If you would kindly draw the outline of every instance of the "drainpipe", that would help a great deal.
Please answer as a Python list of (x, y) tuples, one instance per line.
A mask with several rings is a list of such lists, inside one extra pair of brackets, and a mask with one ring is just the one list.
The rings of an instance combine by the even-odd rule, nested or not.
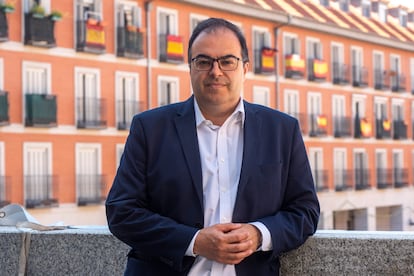
[(147, 52), (147, 109), (151, 109), (152, 95), (152, 85), (151, 66), (151, 51), (152, 47), (151, 34), (152, 33), (151, 28), (151, 17), (152, 1), (146, 1), (145, 3), (146, 17), (146, 30)]
[(279, 67), (278, 63), (279, 59), (278, 56), (278, 52), (279, 48), (278, 47), (278, 43), (279, 29), (282, 27), (290, 24), (292, 19), (292, 15), (291, 14), (287, 14), (287, 22), (283, 23), (280, 24), (274, 27), (274, 31), (275, 41), (274, 49), (276, 50), (275, 57), (275, 91), (276, 95), (275, 100), (275, 109), (280, 110), (279, 103), (280, 105), (280, 91), (279, 93), (280, 88), (278, 67)]

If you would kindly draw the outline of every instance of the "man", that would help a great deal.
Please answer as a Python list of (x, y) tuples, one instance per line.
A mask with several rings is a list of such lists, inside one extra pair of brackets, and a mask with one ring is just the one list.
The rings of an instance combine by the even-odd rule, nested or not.
[(315, 232), (319, 215), (319, 206), (304, 145), (297, 120), (275, 110), (243, 101), (241, 97), (245, 76), (248, 71), (249, 61), (245, 38), (235, 25), (222, 19), (210, 18), (198, 24), (189, 41), (188, 53), (191, 81), (194, 95), (184, 102), (170, 105), (144, 112), (134, 117), (119, 168), (106, 203), (108, 223), (112, 233), (131, 247), (125, 275), (279, 275), (279, 253), (296, 248)]

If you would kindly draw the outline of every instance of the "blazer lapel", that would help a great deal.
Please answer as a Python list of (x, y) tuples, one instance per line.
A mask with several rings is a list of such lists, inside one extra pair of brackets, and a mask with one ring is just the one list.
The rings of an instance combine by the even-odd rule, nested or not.
[(185, 156), (186, 162), (190, 172), (200, 204), (200, 205), (203, 210), (203, 202), (202, 179), (201, 162), (200, 158), (198, 142), (195, 122), (194, 105), (194, 101), (193, 96), (188, 100), (186, 101), (182, 107), (182, 109), (178, 110), (178, 115), (175, 119), (175, 124), (180, 142)]

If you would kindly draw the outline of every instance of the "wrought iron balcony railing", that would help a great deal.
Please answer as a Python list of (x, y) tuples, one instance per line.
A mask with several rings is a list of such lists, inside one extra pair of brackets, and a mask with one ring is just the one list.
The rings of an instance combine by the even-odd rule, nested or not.
[(317, 191), (326, 191), (329, 189), (328, 182), (329, 184), (328, 177), (328, 171), (326, 170), (312, 170), (312, 173), (314, 181), (315, 186)]
[(375, 70), (374, 71), (374, 88), (377, 90), (389, 90), (390, 88), (390, 77), (388, 73), (388, 71), (380, 70), (381, 69), (377, 69)]
[(356, 65), (352, 66), (352, 85), (355, 87), (367, 87), (368, 85), (368, 72), (367, 68), (359, 66), (354, 66)]
[(99, 204), (103, 203), (106, 198), (105, 193), (106, 183), (105, 176), (101, 175), (77, 175), (77, 201), (79, 206), (83, 206), (91, 204)]
[(328, 120), (327, 116), (326, 116), (322, 114), (309, 114), (309, 120), (310, 120), (309, 124), (310, 128), (309, 133), (310, 136), (315, 137), (327, 135)]
[(333, 82), (334, 84), (345, 85), (350, 83), (350, 70), (348, 65), (343, 63), (334, 62), (332, 65), (333, 66), (332, 71), (333, 69)]
[(26, 45), (30, 45), (35, 46), (44, 47), (48, 48), (56, 46), (54, 31), (54, 27), (55, 21), (50, 18), (52, 17), (37, 17), (30, 13), (25, 13), (25, 31), (24, 42)]
[(378, 139), (391, 138), (391, 120), (385, 119), (376, 119), (375, 122), (376, 134), (376, 138)]
[(337, 169), (335, 170), (334, 171), (334, 179), (335, 191), (339, 191), (352, 190), (354, 185), (352, 176), (353, 172), (351, 170), (341, 169)]
[(395, 168), (393, 169), (393, 173), (394, 187), (396, 188), (407, 187), (408, 185), (408, 169), (404, 168)]
[(354, 185), (356, 190), (362, 190), (369, 189), (370, 187), (370, 172), (368, 169), (364, 169), (356, 168), (353, 170), (354, 176)]
[(0, 126), (9, 124), (9, 107), (8, 96), (8, 92), (0, 90)]
[(132, 121), (133, 116), (143, 110), (143, 102), (141, 101), (128, 101), (122, 100), (124, 101), (119, 101), (118, 100), (116, 109), (117, 111), (117, 128), (120, 130), (125, 130), (129, 129)]
[(56, 196), (58, 193), (58, 185), (56, 176), (48, 175), (24, 175), (25, 193), (25, 202), (26, 208), (47, 207), (58, 206), (58, 201)]
[(392, 188), (393, 187), (393, 183), (392, 178), (393, 173), (391, 169), (379, 168), (377, 168), (376, 171), (376, 176), (377, 188), (380, 189)]
[(287, 54), (289, 55), (285, 55), (285, 78), (301, 79), (304, 77), (305, 71), (305, 60), (298, 54)]
[(7, 18), (6, 13), (4, 10), (0, 9), (0, 42), (7, 41), (8, 39), (8, 22)]
[(182, 37), (177, 35), (167, 34), (163, 34), (159, 35), (159, 51), (160, 49), (159, 58), (160, 63), (161, 62), (174, 63), (176, 64), (185, 62), (184, 61), (184, 49)]
[(352, 120), (350, 117), (340, 116), (336, 116), (333, 118), (334, 128), (334, 137), (350, 137), (352, 134)]
[(124, 27), (117, 27), (117, 56), (121, 57), (134, 58), (142, 58), (144, 54), (143, 45), (143, 33), (139, 31), (135, 26), (134, 29)]
[(403, 120), (393, 120), (393, 139), (398, 140), (403, 139), (407, 139), (407, 126)]
[(88, 98), (78, 97), (77, 100), (77, 109), (76, 107), (77, 112), (76, 117), (77, 115), (77, 127), (80, 128), (96, 129), (97, 128), (107, 128), (106, 113), (106, 103), (105, 99), (93, 98)]
[(391, 90), (394, 92), (405, 92), (406, 90), (406, 79), (405, 75), (397, 72), (393, 72), (391, 75)]
[(25, 97), (26, 110), (25, 125), (27, 126), (31, 126), (52, 127), (57, 125), (57, 108), (56, 97), (55, 95), (37, 94), (26, 94)]

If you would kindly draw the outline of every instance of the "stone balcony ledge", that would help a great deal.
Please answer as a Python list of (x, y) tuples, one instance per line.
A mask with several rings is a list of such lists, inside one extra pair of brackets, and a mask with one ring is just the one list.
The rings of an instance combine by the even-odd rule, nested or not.
[[(25, 270), (29, 276), (44, 275), (122, 275), (126, 261), (128, 247), (111, 235), (106, 226), (83, 226), (75, 229), (57, 230), (44, 232), (36, 231), (23, 231), (14, 227), (0, 227), (0, 276), (16, 275)], [(320, 230), (301, 247), (281, 256), (281, 275), (414, 275), (414, 232), (381, 232)]]

